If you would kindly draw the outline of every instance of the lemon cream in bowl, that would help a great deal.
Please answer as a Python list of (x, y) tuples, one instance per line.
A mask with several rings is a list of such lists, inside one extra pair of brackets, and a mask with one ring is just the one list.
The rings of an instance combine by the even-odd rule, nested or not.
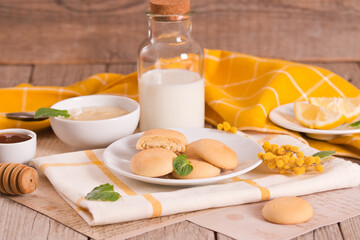
[(70, 118), (56, 117), (51, 117), (50, 121), (52, 128), (57, 136), (60, 140), (76, 149), (86, 149), (106, 147), (113, 142), (134, 132), (138, 124), (140, 112), (140, 107), (137, 102), (129, 98), (111, 95), (89, 95), (67, 99), (54, 104), (51, 108), (62, 110), (66, 110), (70, 113)]
[(129, 113), (128, 111), (119, 107), (113, 106), (90, 106), (88, 107), (83, 107), (79, 108), (71, 109), (68, 111), (70, 115), (69, 120), (84, 121), (104, 120), (119, 117), (125, 115)]

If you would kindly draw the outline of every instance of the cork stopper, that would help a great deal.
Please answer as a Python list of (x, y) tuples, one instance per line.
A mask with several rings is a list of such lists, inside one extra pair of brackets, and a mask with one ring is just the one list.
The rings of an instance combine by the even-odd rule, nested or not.
[(160, 15), (180, 15), (188, 13), (190, 10), (190, 0), (149, 0), (151, 13), (153, 14)]

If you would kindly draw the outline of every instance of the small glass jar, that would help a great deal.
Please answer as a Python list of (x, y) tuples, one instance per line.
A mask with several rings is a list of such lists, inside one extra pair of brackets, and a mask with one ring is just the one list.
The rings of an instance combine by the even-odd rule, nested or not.
[(140, 48), (138, 58), (138, 74), (139, 100), (141, 108), (140, 123), (140, 131), (156, 128), (173, 128), (204, 127), (204, 114), (205, 110), (204, 97), (204, 58), (203, 50), (199, 44), (191, 38), (191, 13), (180, 15), (160, 15), (147, 13), (149, 26), (149, 38), (144, 42)]

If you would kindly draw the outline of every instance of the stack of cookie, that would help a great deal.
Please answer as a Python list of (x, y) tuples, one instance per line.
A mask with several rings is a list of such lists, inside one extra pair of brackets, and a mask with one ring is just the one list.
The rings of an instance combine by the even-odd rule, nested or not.
[(33, 192), (36, 188), (38, 184), (39, 180), (37, 171), (33, 168), (26, 165), (15, 163), (0, 163), (0, 192), (4, 194), (15, 195), (25, 194)]
[[(140, 151), (133, 156), (130, 162), (131, 171), (135, 174), (148, 177), (160, 177), (171, 173), (173, 177), (181, 179), (190, 179), (214, 177), (220, 174), (221, 169), (230, 170), (236, 168), (238, 164), (238, 159), (236, 154), (230, 147), (219, 141), (212, 139), (200, 139), (187, 145), (187, 140), (186, 136), (179, 132), (174, 130), (164, 129), (152, 129), (144, 133), (137, 142), (136, 147)], [(193, 167), (192, 172), (185, 176), (181, 176), (174, 172), (173, 165), (173, 160), (180, 154), (185, 154)]]

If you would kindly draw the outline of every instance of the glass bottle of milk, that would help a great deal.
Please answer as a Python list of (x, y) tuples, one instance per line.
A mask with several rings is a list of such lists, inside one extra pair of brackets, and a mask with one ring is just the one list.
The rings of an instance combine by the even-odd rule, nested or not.
[(180, 1), (174, 1), (168, 0), (172, 7), (167, 10), (166, 6), (157, 7), (159, 5), (152, 6), (152, 2), (161, 2), (163, 5), (165, 1), (150, 0), (150, 4), (151, 12), (147, 12), (149, 27), (149, 39), (144, 42), (140, 48), (138, 62), (138, 76), (139, 98), (141, 112), (140, 117), (140, 130), (143, 131), (155, 128), (171, 128), (204, 127), (204, 69), (203, 50), (198, 43), (191, 38), (191, 14), (189, 11), (189, 4), (186, 13), (182, 13), (186, 9), (186, 5), (180, 6), (180, 10), (173, 6), (174, 2), (178, 3), (189, 2), (189, 0)]

